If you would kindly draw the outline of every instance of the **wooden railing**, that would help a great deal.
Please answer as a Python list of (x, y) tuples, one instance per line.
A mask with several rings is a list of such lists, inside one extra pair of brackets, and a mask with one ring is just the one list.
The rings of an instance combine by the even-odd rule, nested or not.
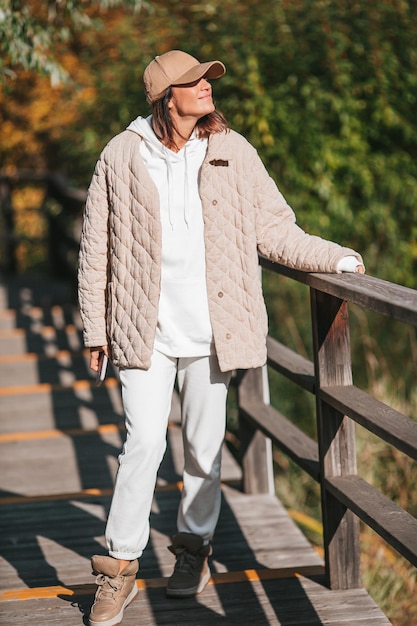
[[(417, 520), (357, 475), (354, 426), (355, 422), (417, 461), (417, 422), (372, 397), (352, 384), (350, 337), (348, 304), (352, 303), (410, 325), (417, 326), (417, 291), (367, 276), (344, 274), (337, 275), (305, 273), (274, 264), (261, 257), (260, 262), (264, 269), (305, 284), (310, 288), (313, 356), (313, 363), (272, 338), (267, 338), (268, 362), (264, 368), (241, 372), (237, 375), (240, 440), (245, 491), (252, 493), (272, 493), (274, 489), (272, 443), (279, 448), (320, 485), (321, 495), (326, 572), (329, 586), (333, 589), (359, 588), (361, 584), (359, 534), (359, 519), (364, 521), (401, 554), (417, 567)], [(12, 176), (0, 173), (0, 215), (3, 256), (0, 270), (16, 272), (16, 246), (18, 240), (14, 226), (12, 191), (16, 186), (28, 184), (44, 185), (46, 197), (58, 203), (63, 211), (49, 211), (44, 204), (36, 210), (43, 211), (48, 223), (48, 231), (45, 241), (48, 251), (49, 267), (53, 274), (74, 280), (80, 227), (86, 191), (71, 188), (59, 175), (48, 173), (19, 172)], [(270, 405), (267, 367), (272, 368), (316, 397), (317, 441), (313, 440)]]
[[(6, 274), (14, 274), (19, 273), (18, 253), (18, 246), (25, 241), (29, 244), (39, 244), (44, 247), (48, 272), (56, 277), (74, 281), (76, 268), (82, 213), (86, 197), (86, 191), (72, 188), (66, 179), (57, 173), (51, 172), (37, 172), (29, 170), (19, 170), (12, 174), (0, 171), (0, 271)], [(19, 215), (33, 213), (33, 216), (45, 220), (47, 225), (45, 234), (36, 238), (22, 234), (16, 224), (17, 211), (14, 205), (13, 195), (15, 191), (26, 187), (43, 189), (43, 195), (40, 203), (19, 210)]]
[(359, 519), (366, 523), (403, 556), (417, 567), (417, 520), (358, 475), (354, 428), (355, 422), (417, 461), (417, 422), (374, 398), (352, 384), (352, 377), (348, 302), (417, 327), (417, 291), (364, 275), (340, 274), (309, 274), (287, 268), (260, 258), (263, 268), (307, 285), (310, 291), (312, 329), (313, 363), (272, 338), (268, 337), (268, 366), (316, 396), (317, 443), (269, 404), (268, 379), (266, 367), (241, 374), (238, 389), (238, 404), (245, 492), (272, 492), (273, 482), (271, 444), (275, 445), (319, 483), (321, 495), (325, 560), (327, 583), (331, 589), (361, 588)]

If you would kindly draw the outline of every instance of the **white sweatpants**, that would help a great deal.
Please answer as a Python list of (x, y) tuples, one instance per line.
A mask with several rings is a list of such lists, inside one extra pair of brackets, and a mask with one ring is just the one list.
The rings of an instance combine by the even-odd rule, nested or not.
[(149, 539), (149, 520), (157, 473), (166, 448), (166, 433), (176, 375), (180, 397), (185, 460), (183, 476), (183, 490), (177, 520), (177, 531), (198, 534), (207, 542), (212, 539), (219, 515), (221, 496), (220, 484), (221, 450), (225, 432), (227, 391), (232, 372), (221, 373), (216, 355), (194, 358), (173, 358), (154, 351), (150, 370), (128, 369), (120, 370), (123, 404), (125, 413), (127, 433), (123, 450), (119, 457), (119, 465), (112, 502), (106, 528), (106, 541), (110, 556), (128, 561), (140, 557)]

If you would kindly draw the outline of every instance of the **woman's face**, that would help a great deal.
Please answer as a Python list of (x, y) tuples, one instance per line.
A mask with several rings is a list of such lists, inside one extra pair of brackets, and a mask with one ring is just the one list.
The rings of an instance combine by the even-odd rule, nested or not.
[(215, 107), (212, 98), (212, 90), (211, 85), (204, 77), (195, 82), (185, 85), (172, 87), (172, 96), (168, 104), (169, 109), (172, 116), (177, 119), (192, 118), (196, 121), (202, 117), (214, 111)]

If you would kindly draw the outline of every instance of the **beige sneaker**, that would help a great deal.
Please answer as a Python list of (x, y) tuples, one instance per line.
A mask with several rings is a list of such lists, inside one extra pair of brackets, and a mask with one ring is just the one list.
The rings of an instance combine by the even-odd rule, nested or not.
[(204, 545), (202, 537), (194, 534), (181, 532), (173, 537), (172, 545), (167, 548), (176, 556), (176, 562), (173, 573), (168, 581), (166, 592), (167, 596), (172, 597), (190, 597), (195, 595), (203, 590), (207, 584), (211, 575), (208, 563), (208, 556), (213, 552), (210, 545)]
[(101, 556), (92, 556), (91, 563), (93, 572), (96, 576), (96, 583), (98, 586), (95, 597), (95, 600), (90, 612), (89, 621), (90, 626), (114, 626), (120, 623), (123, 617), (124, 610), (133, 600), (138, 593), (138, 589), (136, 585), (136, 574), (139, 568), (137, 560), (132, 561), (119, 573), (119, 563), (117, 559), (111, 557)]

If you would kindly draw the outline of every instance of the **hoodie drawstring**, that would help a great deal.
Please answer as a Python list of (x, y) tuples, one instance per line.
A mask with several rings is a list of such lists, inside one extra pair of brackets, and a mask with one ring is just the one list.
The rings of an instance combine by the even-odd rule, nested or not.
[(164, 152), (166, 169), (167, 185), (167, 200), (168, 218), (170, 226), (173, 231), (174, 225), (172, 213), (171, 198), (171, 191), (172, 187), (171, 183), (173, 178), (172, 163), (166, 148), (164, 146)]
[(187, 158), (188, 152), (188, 144), (186, 144), (184, 148), (184, 163), (185, 167), (184, 182), (184, 206), (183, 215), (185, 223), (188, 229), (189, 223), (190, 212), (189, 201), (188, 166)]
[[(168, 219), (172, 230), (174, 229), (174, 217), (172, 211), (171, 193), (175, 185), (173, 185), (174, 174), (173, 167), (173, 154), (164, 146), (163, 152), (166, 166), (167, 186)], [(189, 192), (189, 174), (188, 169), (189, 165), (187, 160), (188, 156), (188, 144), (184, 148), (184, 176), (183, 181), (184, 185), (183, 208), (183, 218), (187, 228), (189, 227), (190, 215), (191, 207), (190, 209)], [(182, 158), (177, 154), (174, 158), (178, 161)]]

